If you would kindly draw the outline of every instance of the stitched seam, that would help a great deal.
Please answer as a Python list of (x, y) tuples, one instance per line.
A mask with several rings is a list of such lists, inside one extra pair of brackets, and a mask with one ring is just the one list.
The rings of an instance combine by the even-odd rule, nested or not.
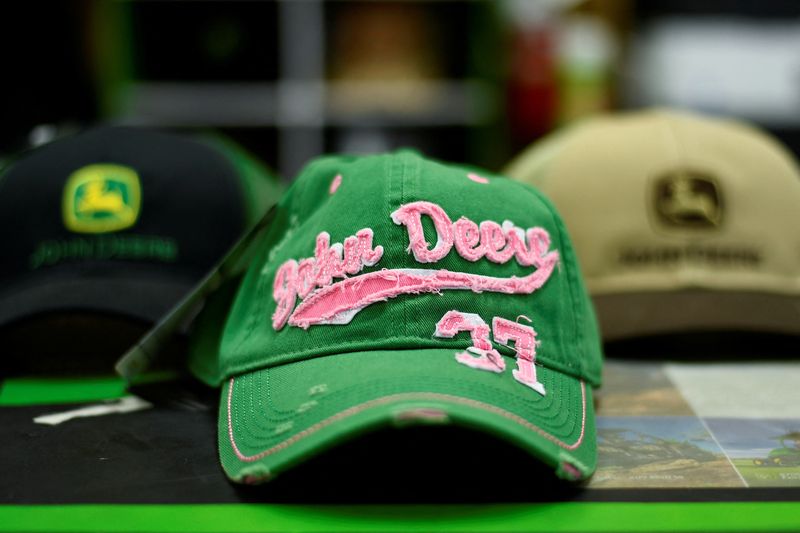
[[(548, 208), (560, 245), (558, 248), (565, 254), (561, 263), (563, 269), (567, 269), (566, 275), (567, 287), (569, 293), (572, 312), (572, 322), (573, 334), (572, 338), (576, 340), (578, 349), (584, 354), (584, 345), (582, 332), (578, 325), (583, 319), (580, 308), (580, 302), (574, 286), (577, 282), (577, 275), (572, 267), (567, 264), (568, 260), (572, 265), (577, 265), (577, 258), (571, 244), (565, 242), (566, 234), (566, 230), (562, 228), (561, 223), (556, 217), (554, 207), (546, 200), (542, 199), (542, 195), (538, 194), (540, 201)], [(577, 365), (568, 362), (564, 365), (583, 373), (587, 372), (583, 359), (579, 359)], [(570, 258), (566, 257), (568, 251)]]
[[(533, 409), (537, 411), (537, 416), (541, 419), (545, 418), (552, 421), (562, 421), (558, 424), (564, 426), (563, 407), (573, 403), (574, 398), (571, 394), (571, 389), (567, 389), (567, 394), (551, 394), (543, 396), (528, 394), (521, 397), (516, 393), (500, 389), (490, 384), (474, 384), (469, 390), (499, 403), (511, 410), (511, 406), (525, 411)], [(272, 401), (272, 394), (266, 395), (261, 390), (270, 390), (273, 379), (270, 372), (265, 372), (262, 378), (251, 378), (257, 373), (248, 373), (236, 376), (240, 384), (246, 379), (254, 391), (249, 395), (258, 397), (256, 409), (264, 415), (258, 419), (264, 424), (259, 423), (259, 427), (265, 428), (289, 418), (297, 416), (296, 407), (287, 405), (281, 410)], [(387, 391), (387, 387), (395, 384), (392, 378), (377, 378), (326, 394), (325, 399), (347, 398), (356, 389), (361, 393), (369, 396), (380, 397), (396, 393)], [(447, 377), (431, 378), (427, 375), (422, 386), (429, 393), (428, 387), (450, 386), (452, 382)], [(561, 372), (555, 373), (562, 381), (547, 380), (555, 390), (562, 390), (560, 383), (567, 379), (575, 379)], [(508, 369), (515, 365), (515, 357), (501, 354)], [(453, 393), (462, 397), (463, 393)], [(272, 407), (267, 413), (267, 405)], [(546, 414), (551, 410), (553, 414)], [(231, 378), (225, 378), (226, 382)], [(458, 351), (452, 350), (454, 354)], [(235, 405), (231, 408), (236, 409)]]
[(465, 405), (496, 414), (535, 432), (546, 439), (562, 448), (570, 451), (579, 447), (583, 440), (585, 432), (586, 412), (586, 402), (585, 383), (580, 380), (582, 397), (582, 415), (580, 435), (574, 444), (568, 444), (551, 435), (542, 429), (519, 416), (492, 405), (462, 397), (436, 393), (407, 393), (390, 395), (365, 402), (347, 409), (311, 426), (287, 439), (255, 455), (246, 455), (241, 452), (236, 443), (233, 432), (231, 410), (233, 389), (235, 378), (230, 378), (227, 403), (228, 437), (233, 450), (239, 460), (246, 462), (253, 462), (280, 451), (334, 423), (369, 409), (375, 407), (398, 400), (436, 400)]
[[(577, 258), (570, 242), (566, 245), (565, 241), (566, 235), (561, 229), (560, 225), (557, 221), (555, 225), (561, 245), (561, 249), (569, 253), (569, 258), (572, 268), (565, 264), (567, 260), (565, 257), (564, 268), (569, 270), (567, 274), (567, 283), (571, 301), (573, 313), (573, 337), (577, 342), (577, 348), (581, 351), (582, 355), (588, 353), (585, 349), (585, 343), (579, 323), (581, 323), (587, 318), (583, 316), (583, 310), (581, 307), (581, 300), (577, 293), (578, 276), (574, 269), (578, 264)], [(577, 370), (583, 373), (588, 372), (583, 358), (578, 360)]]
[[(246, 327), (245, 334), (236, 345), (236, 351), (239, 351), (244, 344), (250, 339), (259, 322), (256, 318), (262, 316), (264, 311), (264, 301), (266, 294), (266, 289), (269, 284), (265, 278), (267, 278), (259, 272), (257, 277), (255, 289), (256, 297), (256, 304), (252, 314), (248, 318), (248, 322)], [(265, 256), (268, 255), (269, 251), (265, 250)]]

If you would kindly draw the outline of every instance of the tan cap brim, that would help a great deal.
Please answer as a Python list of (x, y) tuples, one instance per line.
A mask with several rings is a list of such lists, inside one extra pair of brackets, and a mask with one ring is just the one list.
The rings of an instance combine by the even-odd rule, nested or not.
[(766, 293), (699, 290), (663, 291), (635, 293), (595, 294), (593, 298), (605, 340), (615, 340), (637, 336), (654, 335), (675, 332), (722, 330), (755, 331), (789, 334), (800, 334), (800, 297), (793, 295), (770, 294)]

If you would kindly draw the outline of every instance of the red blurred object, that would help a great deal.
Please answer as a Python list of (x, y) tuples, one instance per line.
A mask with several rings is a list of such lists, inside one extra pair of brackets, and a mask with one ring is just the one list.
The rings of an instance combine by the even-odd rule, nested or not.
[(534, 26), (520, 27), (516, 29), (511, 42), (511, 61), (508, 85), (507, 111), (509, 119), (512, 140), (515, 150), (523, 147), (552, 129), (557, 119), (558, 97), (556, 46), (557, 35), (554, 26), (546, 24), (538, 24)]

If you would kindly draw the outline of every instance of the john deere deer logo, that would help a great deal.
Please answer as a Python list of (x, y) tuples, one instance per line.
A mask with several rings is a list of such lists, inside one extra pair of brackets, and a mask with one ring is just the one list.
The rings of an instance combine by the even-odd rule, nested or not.
[(662, 223), (671, 226), (702, 228), (711, 228), (719, 226), (722, 216), (721, 198), (715, 182), (707, 176), (687, 170), (679, 170), (670, 173), (657, 180), (655, 187), (655, 203), (656, 211)]
[(132, 226), (137, 221), (140, 205), (140, 185), (138, 175), (134, 170), (124, 166), (107, 164), (96, 164), (81, 168), (70, 176), (65, 187), (63, 201), (63, 217), (65, 225), (71, 231), (83, 233), (102, 233), (116, 231)]

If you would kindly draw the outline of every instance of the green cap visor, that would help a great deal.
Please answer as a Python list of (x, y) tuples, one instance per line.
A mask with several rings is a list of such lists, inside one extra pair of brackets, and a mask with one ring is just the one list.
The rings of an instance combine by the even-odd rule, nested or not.
[[(543, 397), (511, 379), (499, 379), (495, 373), (477, 371), (455, 363), (453, 349), (423, 349), (358, 352), (328, 356), (262, 370), (229, 379), (223, 386), (220, 414), (219, 448), (223, 468), (232, 480), (247, 483), (261, 482), (318, 452), (364, 432), (387, 426), (402, 427), (411, 424), (450, 423), (489, 432), (519, 446), (553, 467), (560, 478), (575, 479), (587, 477), (596, 467), (596, 448), (591, 387), (574, 378), (543, 367), (538, 370), (538, 379), (549, 393)], [(506, 357), (506, 365), (514, 366), (514, 358)]]

